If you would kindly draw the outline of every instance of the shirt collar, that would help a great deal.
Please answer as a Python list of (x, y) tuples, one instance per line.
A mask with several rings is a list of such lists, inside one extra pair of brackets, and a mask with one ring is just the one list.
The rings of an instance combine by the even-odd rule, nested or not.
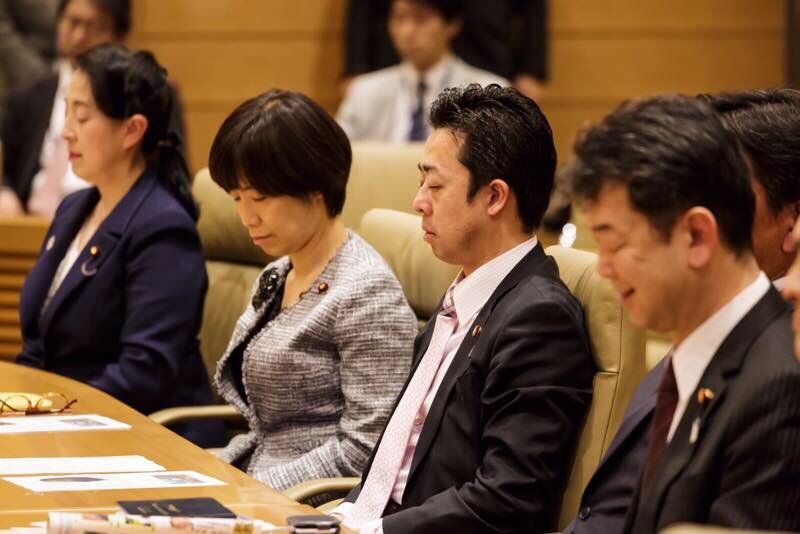
[(65, 59), (60, 59), (57, 63), (58, 82), (57, 91), (57, 95), (64, 95), (66, 92), (72, 77), (73, 69), (69, 61)]
[[(470, 322), (485, 304), (501, 282), (525, 255), (529, 253), (538, 243), (536, 236), (503, 253), (481, 266), (468, 276), (459, 281), (455, 286), (453, 294), (454, 304), (459, 323), (464, 324)], [(461, 272), (456, 280), (461, 277)]]
[(444, 89), (444, 85), (448, 80), (454, 59), (453, 55), (448, 53), (444, 55), (441, 60), (423, 74), (418, 72), (408, 61), (401, 64), (401, 71), (404, 82), (411, 88), (416, 88), (421, 78), (426, 83), (426, 94), (430, 94), (432, 89), (435, 90), (433, 94), (437, 94)]
[(672, 352), (672, 363), (680, 400), (685, 401), (693, 392), (710, 362), (724, 340), (733, 329), (767, 292), (770, 287), (770, 282), (764, 273), (760, 272), (754, 281), (699, 326), (679, 345)]
[(781, 291), (782, 291), (785, 285), (787, 280), (786, 276), (778, 278), (772, 281), (772, 283), (776, 290)]

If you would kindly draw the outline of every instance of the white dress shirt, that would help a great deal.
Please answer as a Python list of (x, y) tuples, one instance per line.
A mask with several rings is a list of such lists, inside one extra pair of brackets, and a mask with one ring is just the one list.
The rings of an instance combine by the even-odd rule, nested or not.
[[(473, 321), (502, 281), (519, 262), (526, 255), (537, 245), (537, 238), (533, 237), (487, 262), (457, 284), (454, 289), (453, 298), (458, 324), (445, 346), (445, 355), (415, 421), (391, 497), (396, 503), (401, 503), (415, 450), (431, 405), (446, 374), (462, 342), (468, 333)], [(382, 533), (382, 519), (363, 524), (360, 530), (361, 534)], [(345, 516), (352, 507), (354, 503), (342, 503), (333, 512)]]
[[(40, 154), (40, 171), (33, 177), (31, 196), (35, 195), (43, 186), (46, 180), (46, 170), (52, 158), (56, 140), (60, 137), (65, 123), (66, 115), (66, 94), (72, 77), (73, 69), (67, 60), (60, 60), (57, 65), (59, 78), (52, 109), (49, 125), (45, 134)], [(73, 171), (70, 162), (63, 183), (63, 196), (91, 185), (79, 177)]]
[(672, 352), (672, 365), (675, 376), (679, 398), (666, 442), (670, 442), (687, 407), (688, 403), (705, 371), (719, 347), (732, 330), (769, 290), (770, 282), (764, 273), (760, 272), (754, 281), (699, 326), (679, 345)]

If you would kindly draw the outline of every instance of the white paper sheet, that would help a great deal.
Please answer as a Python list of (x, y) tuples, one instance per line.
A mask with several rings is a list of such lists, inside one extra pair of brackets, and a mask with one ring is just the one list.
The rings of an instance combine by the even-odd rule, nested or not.
[(41, 415), (0, 417), (0, 434), (11, 434), (35, 432), (56, 432), (131, 429), (130, 425), (125, 424), (106, 417), (92, 414), (84, 415), (61, 415), (47, 416)]
[(70, 457), (8, 458), (0, 458), (0, 475), (16, 475), (80, 473), (113, 473), (136, 472), (152, 472), (165, 470), (162, 466), (153, 462), (142, 456), (134, 455), (127, 456)]
[(193, 471), (163, 471), (152, 473), (140, 473), (86, 474), (43, 476), (11, 477), (3, 477), (4, 480), (35, 492), (90, 491), (105, 490), (157, 488), (171, 488), (226, 485), (224, 482)]

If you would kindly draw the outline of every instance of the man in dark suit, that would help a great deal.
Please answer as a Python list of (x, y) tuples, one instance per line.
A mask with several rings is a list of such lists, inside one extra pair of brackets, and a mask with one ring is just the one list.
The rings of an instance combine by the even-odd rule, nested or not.
[[(798, 215), (800, 200), (800, 181), (796, 178), (800, 163), (800, 92), (788, 88), (702, 96), (720, 114), (724, 124), (741, 143), (750, 162), (751, 182), (756, 201), (752, 239), (756, 261), (777, 289), (782, 289), (788, 268), (797, 253), (791, 232)], [(565, 529), (565, 533), (613, 533), (622, 531), (625, 516), (637, 484), (647, 445), (648, 431), (666, 361), (662, 360), (644, 379), (633, 396), (624, 419), (613, 441), (584, 492), (578, 517)]]
[[(111, 42), (122, 42), (128, 35), (131, 25), (131, 11), (130, 0), (61, 0), (58, 7), (57, 36), (58, 55), (57, 72), (31, 85), (10, 94), (0, 133), (3, 150), (3, 184), (0, 190), (0, 215), (11, 215), (27, 212), (51, 218), (64, 195), (89, 185), (72, 172), (67, 160), (67, 148), (60, 136), (64, 120), (64, 96), (71, 77), (75, 57), (96, 45)], [(173, 90), (172, 129), (182, 135), (184, 130), (180, 101)]]
[(552, 184), (556, 158), (550, 126), (536, 104), (513, 89), (472, 85), (464, 89), (446, 89), (435, 102), (430, 115), (434, 131), (427, 142), (420, 166), (420, 189), (413, 204), (422, 217), (424, 237), (438, 258), (463, 268), (438, 309), (416, 341), (412, 373), (365, 470), (362, 481), (337, 510), (348, 524), (367, 532), (405, 533), (546, 532), (555, 530), (561, 496), (568, 475), (576, 441), (590, 401), (594, 367), (580, 304), (561, 282), (554, 261), (545, 255), (533, 232), (541, 220)]
[(796, 483), (800, 476), (800, 368), (793, 357), (790, 310), (755, 262), (751, 236), (755, 207), (748, 169), (735, 139), (712, 107), (700, 100), (678, 95), (626, 103), (579, 137), (571, 172), (577, 197), (583, 199), (586, 220), (598, 243), (598, 271), (611, 281), (632, 321), (639, 326), (676, 334), (675, 347), (666, 361), (658, 388), (641, 472), (623, 532), (653, 532), (682, 521), (742, 528), (800, 530), (800, 486)]

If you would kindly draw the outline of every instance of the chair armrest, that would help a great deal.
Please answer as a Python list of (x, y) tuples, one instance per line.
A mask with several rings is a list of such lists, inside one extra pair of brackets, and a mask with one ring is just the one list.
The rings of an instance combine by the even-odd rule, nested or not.
[(348, 491), (354, 487), (361, 481), (361, 477), (342, 477), (340, 478), (325, 478), (306, 481), (285, 490), (282, 493), (291, 499), (301, 502), (313, 496), (332, 491)]
[(149, 415), (150, 419), (162, 425), (168, 425), (193, 420), (222, 419), (244, 419), (242, 415), (231, 405), (209, 405), (207, 406), (196, 406), (176, 407), (160, 410)]

